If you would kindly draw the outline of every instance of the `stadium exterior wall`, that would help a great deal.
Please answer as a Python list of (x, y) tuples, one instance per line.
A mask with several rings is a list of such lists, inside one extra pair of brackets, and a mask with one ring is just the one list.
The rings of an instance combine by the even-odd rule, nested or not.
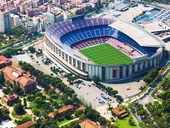
[(119, 65), (99, 65), (91, 63), (86, 63), (82, 61), (76, 57), (70, 54), (66, 51), (65, 51), (54, 42), (53, 42), (47, 34), (45, 34), (46, 36), (46, 42), (43, 43), (44, 54), (49, 58), (55, 63), (60, 66), (63, 70), (67, 72), (71, 72), (75, 74), (80, 76), (81, 78), (88, 79), (92, 79), (94, 75), (95, 75), (99, 76), (101, 80), (105, 82), (109, 82), (118, 81), (134, 77), (143, 73), (154, 67), (159, 65), (162, 59), (162, 51), (159, 53), (154, 55), (153, 57), (144, 59), (143, 60), (132, 62), (134, 63)]

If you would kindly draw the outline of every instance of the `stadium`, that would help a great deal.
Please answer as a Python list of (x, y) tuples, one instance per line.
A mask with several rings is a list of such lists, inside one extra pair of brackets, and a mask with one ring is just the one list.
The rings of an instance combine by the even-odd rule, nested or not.
[(67, 72), (71, 72), (85, 79), (92, 79), (94, 75), (99, 76), (100, 80), (107, 82), (118, 81), (130, 78), (142, 74), (156, 66), (159, 65), (162, 59), (164, 46), (165, 46), (164, 42), (155, 37), (154, 35), (135, 25), (121, 21), (117, 21), (109, 19), (101, 18), (85, 18), (82, 16), (72, 18), (72, 20), (60, 22), (54, 24), (49, 26), (46, 30), (45, 34), (46, 40), (43, 45), (44, 54), (65, 71)]

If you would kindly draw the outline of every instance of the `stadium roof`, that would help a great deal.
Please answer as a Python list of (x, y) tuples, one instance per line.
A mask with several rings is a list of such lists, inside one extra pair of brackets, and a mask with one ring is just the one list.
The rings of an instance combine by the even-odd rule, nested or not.
[(121, 21), (116, 21), (109, 25), (110, 26), (122, 32), (130, 37), (137, 42), (140, 46), (149, 47), (163, 47), (165, 46), (164, 42), (159, 39), (152, 34), (148, 32), (140, 27), (132, 24)]

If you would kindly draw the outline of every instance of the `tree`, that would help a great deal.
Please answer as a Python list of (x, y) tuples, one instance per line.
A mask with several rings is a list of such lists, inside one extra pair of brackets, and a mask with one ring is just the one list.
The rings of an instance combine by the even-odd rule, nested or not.
[(106, 90), (108, 93), (110, 95), (113, 89), (114, 88), (108, 87), (107, 86)]
[(71, 118), (71, 113), (65, 113), (65, 118), (68, 120), (72, 119)]
[(35, 49), (33, 46), (29, 46), (28, 49), (31, 53), (35, 53), (36, 50)]
[(99, 116), (100, 118), (100, 113), (95, 110), (91, 108), (86, 108), (85, 113), (86, 117), (95, 121), (99, 120), (98, 119)]
[(130, 117), (128, 121), (131, 126), (136, 126), (133, 120), (132, 121), (132, 117)]
[(3, 107), (3, 109), (1, 106), (0, 111), (0, 123), (5, 120), (7, 119), (11, 119), (9, 117), (9, 110), (7, 108)]
[(146, 111), (143, 109), (137, 111), (138, 115), (142, 116), (146, 114)]
[(14, 107), (14, 111), (15, 111), (17, 115), (21, 115), (25, 114), (25, 111), (22, 104), (21, 103), (17, 103)]
[(38, 106), (41, 106), (44, 102), (43, 103), (43, 98), (39, 96), (35, 98), (35, 104), (36, 102)]
[(119, 104), (122, 102), (123, 102), (123, 98), (119, 95), (118, 96), (117, 94), (116, 99)]
[(93, 77), (93, 81), (97, 86), (100, 80), (99, 76), (94, 75)]
[(0, 83), (3, 83), (4, 81), (3, 75), (1, 73), (0, 75)]
[(161, 83), (161, 87), (162, 86), (164, 90), (166, 90), (170, 88), (170, 80), (167, 76)]
[(27, 105), (26, 98), (23, 99), (24, 105), (24, 107), (27, 108)]
[(24, 117), (24, 118), (20, 120), (16, 120), (15, 122), (19, 125), (29, 121), (32, 119), (28, 117)]
[(160, 97), (164, 100), (165, 100), (169, 99), (170, 95), (170, 90), (165, 90), (164, 92), (160, 94)]
[(18, 61), (18, 63), (21, 67), (22, 64), (22, 61)]
[(164, 111), (166, 112), (170, 112), (170, 100), (164, 100), (163, 105)]
[(98, 120), (99, 121), (101, 125), (105, 125), (107, 122), (107, 120), (103, 117), (99, 117)]
[(33, 111), (34, 115), (39, 116), (40, 114), (40, 113), (39, 109), (34, 108), (33, 110), (32, 108), (32, 113)]
[(115, 96), (116, 95), (118, 94), (118, 91), (116, 90), (112, 90), (111, 95)]
[(12, 91), (12, 92), (16, 94), (21, 95), (23, 94), (23, 90), (18, 86), (13, 86)]
[(153, 70), (149, 71), (147, 75), (145, 75), (143, 80), (147, 83), (149, 84), (150, 83), (155, 79), (159, 72), (160, 67), (159, 69), (159, 67), (155, 67)]

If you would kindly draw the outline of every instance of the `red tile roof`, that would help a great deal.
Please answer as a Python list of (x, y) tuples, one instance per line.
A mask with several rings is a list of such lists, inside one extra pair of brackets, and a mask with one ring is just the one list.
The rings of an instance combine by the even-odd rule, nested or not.
[(121, 115), (121, 117), (123, 117), (129, 114), (128, 113), (126, 110), (125, 110), (119, 107), (115, 107), (112, 111), (117, 115)]
[(93, 121), (87, 119), (87, 120), (84, 121), (80, 123), (80, 126), (83, 128), (100, 128), (100, 127), (96, 125)]
[(74, 107), (73, 105), (68, 105), (63, 107), (59, 109), (58, 110), (59, 115), (60, 114), (66, 111), (72, 110)]
[(0, 61), (5, 61), (10, 60), (4, 56), (1, 55), (0, 57)]
[(51, 112), (47, 115), (51, 118), (55, 118), (56, 114), (55, 112)]
[(22, 124), (15, 127), (16, 128), (29, 128), (35, 124), (36, 123), (32, 121), (28, 121), (28, 122)]

